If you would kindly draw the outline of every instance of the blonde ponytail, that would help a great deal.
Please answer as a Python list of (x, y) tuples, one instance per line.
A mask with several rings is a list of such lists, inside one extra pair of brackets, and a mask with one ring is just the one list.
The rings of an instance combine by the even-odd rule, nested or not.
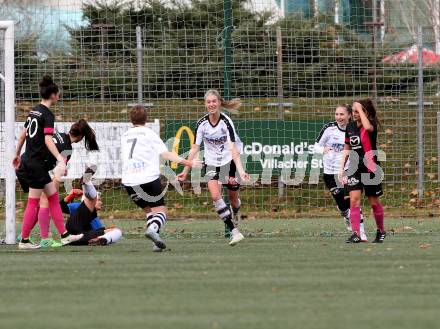
[(231, 100), (227, 100), (229, 101), (223, 99), (218, 91), (214, 89), (211, 89), (206, 92), (204, 97), (205, 101), (206, 99), (209, 95), (213, 95), (217, 97), (221, 104), (221, 107), (225, 109), (234, 114), (238, 114), (238, 110), (241, 105), (241, 101), (239, 98), (235, 98)]

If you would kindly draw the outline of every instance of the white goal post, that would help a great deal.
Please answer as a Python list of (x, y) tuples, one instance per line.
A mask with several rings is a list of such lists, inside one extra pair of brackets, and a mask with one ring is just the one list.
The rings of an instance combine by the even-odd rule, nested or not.
[(4, 84), (4, 106), (5, 110), (4, 133), (4, 138), (5, 184), (5, 230), (6, 234), (5, 239), (5, 244), (15, 244), (16, 240), (15, 201), (16, 201), (15, 190), (16, 179), (14, 170), (11, 165), (15, 152), (15, 93), (14, 70), (14, 21), (0, 21), (0, 30), (4, 30), (4, 68), (0, 77)]

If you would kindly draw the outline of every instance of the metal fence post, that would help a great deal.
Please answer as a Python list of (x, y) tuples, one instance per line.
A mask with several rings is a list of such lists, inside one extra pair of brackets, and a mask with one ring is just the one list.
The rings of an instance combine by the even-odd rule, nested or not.
[(424, 195), (424, 138), (423, 123), (424, 119), (423, 82), (423, 31), (421, 26), (418, 26), (418, 81), (418, 96), (417, 103), (418, 101), (417, 116), (417, 153), (418, 173), (417, 186), (418, 196), (419, 200), (422, 200)]
[[(281, 28), (278, 26), (276, 30), (276, 42), (277, 64), (277, 85), (278, 107), (278, 120), (284, 120), (284, 105), (283, 82), (283, 73), (282, 50), (282, 35)], [(278, 196), (281, 197), (284, 195), (284, 184), (282, 180), (281, 173), (278, 177)]]
[(227, 101), (231, 96), (230, 87), (231, 89), (231, 68), (232, 56), (231, 39), (232, 27), (233, 29), (232, 22), (232, 0), (224, 0), (224, 29), (223, 33), (224, 41), (224, 97)]
[(136, 26), (136, 40), (137, 48), (136, 46), (137, 64), (137, 92), (138, 104), (143, 104), (143, 92), (142, 87), (143, 89), (142, 72), (142, 31), (141, 26)]

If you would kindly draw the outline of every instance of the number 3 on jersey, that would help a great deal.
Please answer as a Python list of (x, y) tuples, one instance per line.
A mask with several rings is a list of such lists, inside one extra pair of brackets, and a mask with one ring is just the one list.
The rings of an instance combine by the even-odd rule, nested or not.
[(28, 117), (26, 121), (27, 125), (26, 126), (26, 135), (32, 138), (35, 136), (38, 130), (38, 122), (36, 118), (32, 118)]

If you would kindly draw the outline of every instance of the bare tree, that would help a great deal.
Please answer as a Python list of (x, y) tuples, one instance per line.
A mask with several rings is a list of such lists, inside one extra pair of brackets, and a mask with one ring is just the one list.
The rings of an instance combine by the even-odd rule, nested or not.
[(427, 21), (434, 32), (435, 53), (440, 54), (440, 0), (398, 0), (402, 20), (415, 42), (417, 42), (417, 29), (418, 25), (425, 26)]

